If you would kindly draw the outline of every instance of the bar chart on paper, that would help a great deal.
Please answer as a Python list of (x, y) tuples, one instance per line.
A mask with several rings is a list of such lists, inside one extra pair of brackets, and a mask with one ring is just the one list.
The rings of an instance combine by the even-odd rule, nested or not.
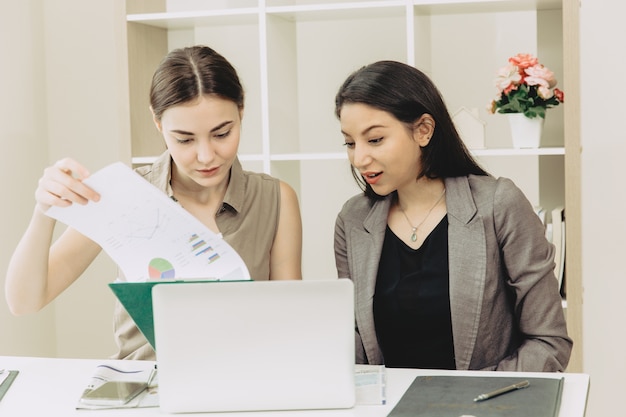
[(208, 263), (212, 263), (216, 261), (220, 258), (219, 253), (215, 251), (213, 247), (209, 245), (206, 241), (194, 233), (190, 238), (190, 244), (191, 242), (193, 252), (196, 257), (205, 257)]

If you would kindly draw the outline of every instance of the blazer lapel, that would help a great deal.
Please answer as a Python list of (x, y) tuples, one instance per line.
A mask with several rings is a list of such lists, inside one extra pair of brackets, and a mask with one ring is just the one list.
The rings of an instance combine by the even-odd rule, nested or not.
[(351, 229), (349, 238), (350, 242), (352, 264), (351, 268), (354, 273), (354, 278), (356, 298), (355, 313), (357, 323), (359, 327), (360, 334), (369, 363), (384, 363), (376, 337), (373, 314), (373, 304), (379, 260), (382, 249), (387, 222), (387, 218), (390, 202), (390, 198), (375, 202), (363, 223), (363, 229), (357, 228)]
[(478, 331), (485, 283), (486, 265), (486, 245), (484, 229), (482, 218), (477, 215), (477, 209), (473, 200), (467, 177), (446, 179), (447, 196), (446, 200), (449, 226), (448, 231), (450, 304), (454, 339), (455, 359), (457, 369), (469, 369)]
[[(473, 200), (467, 177), (446, 178), (446, 199), (449, 225), (448, 229), (450, 302), (454, 340), (455, 358), (457, 369), (469, 369), (478, 331), (485, 282), (486, 266), (486, 244), (483, 224)], [(373, 301), (379, 260), (383, 245), (391, 197), (374, 203), (363, 223), (363, 228), (350, 228), (348, 246), (351, 251), (351, 269), (354, 273), (353, 280), (355, 284), (355, 316), (369, 363), (384, 363), (376, 337), (373, 315)]]

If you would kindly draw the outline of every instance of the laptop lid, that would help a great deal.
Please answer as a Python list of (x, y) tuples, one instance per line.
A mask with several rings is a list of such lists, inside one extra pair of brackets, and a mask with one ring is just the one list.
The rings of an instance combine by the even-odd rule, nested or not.
[(210, 283), (216, 283), (219, 281), (213, 280), (195, 280), (160, 280), (140, 282), (136, 282), (118, 281), (108, 284), (110, 288), (123, 306), (138, 328), (146, 338), (156, 352), (156, 346), (154, 338), (153, 316), (152, 287), (155, 285), (185, 285), (189, 283), (205, 282)]
[(184, 285), (156, 285), (152, 290), (155, 338), (159, 371), (159, 396), (161, 409), (166, 412), (196, 412), (351, 408), (355, 402), (354, 367), (354, 298), (352, 281), (345, 279), (327, 280), (226, 282), (214, 283), (188, 283)]

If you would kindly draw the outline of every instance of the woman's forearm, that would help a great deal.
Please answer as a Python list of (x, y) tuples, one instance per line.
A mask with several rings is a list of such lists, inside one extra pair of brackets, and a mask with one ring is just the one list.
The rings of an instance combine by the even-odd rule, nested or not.
[(5, 294), (10, 311), (17, 315), (39, 311), (47, 303), (48, 263), (50, 246), (56, 221), (46, 215), (36, 207), (26, 231), (16, 247), (8, 266), (5, 284)]

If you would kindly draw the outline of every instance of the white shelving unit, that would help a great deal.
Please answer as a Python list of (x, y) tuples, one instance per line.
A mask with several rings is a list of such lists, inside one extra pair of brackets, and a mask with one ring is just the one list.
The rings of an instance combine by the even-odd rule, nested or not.
[(127, 0), (128, 41), (133, 164), (148, 163), (163, 150), (162, 140), (153, 125), (148, 108), (148, 88), (152, 72), (162, 57), (171, 49), (196, 44), (208, 44), (229, 59), (238, 70), (247, 95), (239, 157), (247, 169), (269, 173), (291, 184), (299, 195), (304, 223), (304, 246), (303, 269), (305, 279), (334, 277), (333, 232), (335, 218), (345, 200), (359, 191), (351, 177), (338, 122), (334, 115), (334, 96), (339, 86), (350, 73), (363, 65), (382, 59), (397, 60), (416, 66), (431, 76), (441, 91), (451, 113), (462, 106), (479, 109), (481, 119), (486, 122), (486, 149), (471, 150), (493, 175), (513, 178), (534, 205), (541, 205), (548, 210), (564, 203), (564, 172), (563, 105), (548, 111), (541, 148), (534, 150), (513, 149), (506, 117), (487, 114), (486, 105), (496, 93), (493, 81), (497, 69), (506, 64), (509, 57), (521, 52), (536, 54), (542, 63), (555, 72), (557, 80), (563, 81), (562, 0), (391, 0), (387, 1), (321, 0), (175, 0), (164, 1)]

